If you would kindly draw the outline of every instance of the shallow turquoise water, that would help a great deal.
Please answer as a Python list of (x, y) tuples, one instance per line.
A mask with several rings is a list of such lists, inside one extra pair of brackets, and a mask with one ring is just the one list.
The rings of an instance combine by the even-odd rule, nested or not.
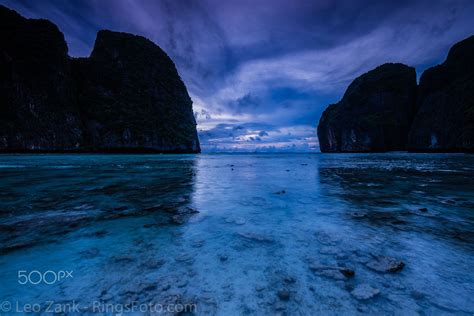
[[(43, 313), (49, 301), (65, 303), (75, 301), (80, 307), (80, 314), (91, 314), (92, 302), (121, 303), (196, 304), (195, 314), (238, 315), (286, 314), (290, 315), (371, 313), (417, 314), (474, 314), (474, 155), (390, 154), (343, 154), (145, 155), (0, 155), (0, 302), (8, 302), (21, 309), (26, 304), (40, 304)], [(50, 284), (19, 284), (18, 271), (38, 271), (73, 271), (73, 277)], [(383, 273), (368, 267), (378, 256), (390, 256), (405, 263), (401, 271)], [(199, 210), (188, 222), (178, 225), (170, 222), (175, 210), (186, 206)], [(353, 293), (361, 285), (371, 287), (376, 294), (364, 300)], [(354, 276), (345, 276), (332, 269), (318, 271), (315, 267), (347, 267), (356, 272)]]

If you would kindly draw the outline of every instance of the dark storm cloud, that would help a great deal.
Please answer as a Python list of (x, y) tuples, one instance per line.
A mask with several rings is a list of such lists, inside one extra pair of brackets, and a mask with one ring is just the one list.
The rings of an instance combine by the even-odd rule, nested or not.
[(260, 98), (255, 96), (250, 93), (248, 93), (243, 96), (229, 102), (228, 103), (228, 108), (232, 110), (236, 114), (241, 114), (245, 112), (253, 112), (257, 110), (257, 109), (261, 104), (261, 100)]
[(214, 127), (208, 130), (202, 132), (202, 140), (216, 139), (217, 140), (225, 138), (235, 139), (238, 138), (244, 140), (243, 136), (252, 135), (253, 138), (258, 137), (264, 137), (269, 135), (264, 129), (274, 130), (277, 132), (279, 132), (274, 126), (270, 125), (254, 123), (234, 124), (229, 124), (221, 123), (223, 124), (218, 124)]
[(320, 0), (316, 1), (290, 0), (255, 1), (177, 0), (148, 1), (144, 0), (63, 1), (57, 0), (31, 1), (0, 0), (4, 4), (28, 17), (47, 18), (56, 23), (65, 34), (72, 56), (84, 56), (90, 54), (97, 30), (104, 28), (143, 35), (161, 46), (174, 60), (194, 102), (194, 109), (203, 148), (218, 150), (222, 148), (237, 150), (263, 149), (268, 150), (310, 150), (316, 147), (315, 127), (323, 109), (340, 98), (348, 84), (357, 76), (384, 62), (403, 62), (416, 67), (418, 72), (443, 60), (452, 44), (470, 35), (473, 31), (474, 0), (393, 1), (367, 0)]

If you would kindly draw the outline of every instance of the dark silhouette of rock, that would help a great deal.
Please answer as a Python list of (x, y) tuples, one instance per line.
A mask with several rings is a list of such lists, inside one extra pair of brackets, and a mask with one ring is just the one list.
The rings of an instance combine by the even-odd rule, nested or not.
[(474, 35), (452, 46), (446, 60), (443, 64), (428, 69), (421, 75), (417, 103), (417, 113), (414, 119), (409, 136), (408, 149), (412, 151), (437, 151), (446, 152), (453, 151), (470, 152), (474, 151)]
[(63, 150), (76, 149), (82, 141), (82, 133), (69, 60), (67, 53), (67, 46), (63, 35), (54, 24), (46, 20), (25, 19), (14, 11), (0, 5), (0, 150), (20, 151), (39, 150)]
[(46, 20), (26, 19), (7, 7), (0, 6), (0, 125), (0, 152), (66, 152), (70, 151), (115, 152), (201, 152), (192, 109), (192, 102), (172, 60), (157, 45), (142, 37), (124, 33), (102, 31), (98, 33), (93, 52), (89, 58), (71, 59), (67, 54), (67, 46), (63, 35), (54, 24)]
[(152, 42), (142, 37), (129, 34), (107, 31), (99, 31), (91, 57), (73, 60), (74, 69), (78, 79), (79, 103), (84, 116), (84, 122), (86, 129), (87, 144), (96, 149), (116, 149), (141, 148), (169, 152), (199, 152), (199, 146), (195, 121), (192, 110), (192, 102), (183, 83), (178, 74), (174, 64), (164, 51)]
[(379, 152), (399, 150), (404, 150), (407, 142), (407, 137), (412, 119), (414, 115), (414, 104), (416, 97), (416, 73), (414, 68), (401, 64), (388, 63), (380, 66), (356, 78), (348, 87), (341, 101), (328, 107), (323, 113), (318, 126), (318, 135), (321, 152)]
[(416, 152), (474, 152), (474, 58), (474, 35), (452, 46), (446, 60), (443, 64), (428, 69), (422, 74), (419, 87), (416, 86), (414, 69), (400, 64), (385, 64), (361, 76), (352, 82), (341, 101), (328, 107), (323, 113), (318, 126), (318, 136), (322, 152), (363, 152), (405, 150)]

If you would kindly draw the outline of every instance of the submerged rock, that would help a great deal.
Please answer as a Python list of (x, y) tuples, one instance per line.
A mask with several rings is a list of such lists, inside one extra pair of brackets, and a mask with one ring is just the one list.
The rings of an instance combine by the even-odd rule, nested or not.
[(179, 288), (182, 288), (188, 285), (188, 281), (185, 279), (181, 279), (176, 282), (176, 286)]
[(402, 261), (392, 257), (382, 256), (377, 256), (376, 259), (369, 262), (365, 265), (369, 268), (376, 271), (385, 273), (389, 272), (393, 272), (392, 273), (401, 271), (405, 265), (406, 264)]
[(356, 218), (364, 218), (368, 216), (368, 214), (364, 212), (352, 212), (351, 215), (351, 217)]
[(412, 297), (416, 300), (420, 300), (426, 297), (426, 294), (424, 292), (417, 290), (412, 290), (410, 293), (411, 297)]
[(175, 211), (175, 213), (171, 218), (171, 222), (177, 224), (183, 224), (187, 222), (191, 217), (193, 215), (200, 212), (195, 209), (190, 207), (181, 207)]
[(84, 236), (96, 237), (100, 238), (105, 236), (109, 233), (108, 232), (107, 230), (99, 230), (91, 233), (89, 233)]
[(194, 258), (189, 254), (185, 253), (180, 255), (176, 257), (175, 256), (175, 261), (180, 262), (187, 263), (185, 264), (190, 264), (194, 263)]
[(338, 280), (343, 280), (347, 278), (348, 277), (352, 277), (355, 275), (355, 271), (351, 269), (346, 267), (331, 266), (312, 264), (309, 267), (311, 271), (312, 271), (317, 275), (326, 277)]
[(245, 239), (251, 240), (259, 242), (263, 242), (272, 243), (274, 240), (270, 237), (265, 235), (257, 234), (259, 233), (247, 232), (241, 232), (237, 235)]
[(152, 291), (158, 288), (156, 283), (145, 282), (147, 283), (140, 283), (138, 286), (138, 291), (136, 292), (140, 293), (145, 292)]
[(283, 280), (285, 283), (289, 284), (296, 283), (296, 279), (293, 277), (288, 275), (284, 277)]
[(80, 253), (84, 258), (91, 259), (97, 257), (99, 255), (100, 251), (99, 249), (94, 247), (80, 252)]
[(228, 260), (228, 256), (226, 255), (221, 255), (220, 254), (219, 259), (221, 262), (226, 262)]
[(356, 287), (351, 293), (352, 296), (359, 300), (367, 300), (374, 297), (380, 293), (380, 290), (371, 286), (367, 284), (363, 284), (356, 286)]
[(328, 107), (322, 115), (317, 129), (321, 152), (375, 152), (397, 150), (405, 150), (407, 138), (414, 112), (414, 107), (417, 86), (416, 81), (416, 73), (414, 68), (401, 64), (384, 64), (356, 78), (348, 87), (341, 101)]
[(116, 263), (129, 263), (135, 261), (135, 258), (133, 256), (127, 255), (119, 255), (121, 256), (116, 256), (112, 257), (113, 261)]
[(149, 269), (155, 269), (159, 268), (165, 264), (166, 262), (165, 260), (159, 259), (150, 259), (143, 262), (142, 266), (143, 266)]
[[(335, 233), (330, 233), (322, 231), (319, 231), (315, 233), (316, 239), (317, 237), (318, 242), (324, 245), (331, 246), (333, 246), (337, 244), (341, 241), (340, 237), (334, 234)], [(329, 249), (331, 247), (327, 248)]]
[(290, 292), (287, 290), (279, 290), (277, 293), (278, 296), (280, 300), (287, 301), (290, 299)]
[(349, 268), (340, 268), (339, 271), (344, 275), (347, 277), (353, 277), (355, 275), (355, 271)]
[(319, 251), (319, 253), (323, 254), (327, 254), (331, 255), (338, 254), (340, 251), (340, 249), (336, 247), (330, 246), (323, 246)]
[(255, 286), (255, 290), (258, 292), (260, 292), (266, 289), (266, 286), (262, 284), (258, 284)]
[(327, 278), (337, 280), (342, 280), (340, 281), (346, 280), (346, 277), (336, 269), (322, 269), (320, 270), (315, 270), (313, 271), (316, 275)]
[(246, 224), (246, 219), (242, 217), (236, 217), (238, 218), (231, 217), (227, 217), (226, 219), (225, 217), (225, 222), (228, 223), (233, 223), (238, 225), (242, 225)]
[(204, 246), (205, 242), (204, 240), (196, 240), (192, 242), (192, 247), (195, 248), (200, 248)]
[(421, 75), (416, 107), (417, 111), (409, 135), (408, 149), (414, 151), (451, 151), (474, 152), (474, 36), (471, 36), (454, 45), (450, 50), (446, 60), (441, 64), (428, 69)]
[(245, 218), (239, 217), (237, 218), (236, 218), (234, 222), (236, 223), (234, 224), (240, 225), (244, 225), (246, 222)]

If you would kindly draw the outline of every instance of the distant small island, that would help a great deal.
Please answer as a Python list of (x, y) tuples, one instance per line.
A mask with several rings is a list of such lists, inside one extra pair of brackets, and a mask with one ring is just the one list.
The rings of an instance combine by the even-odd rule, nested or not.
[(384, 64), (356, 78), (348, 87), (341, 101), (328, 107), (322, 115), (317, 129), (321, 152), (380, 152), (393, 151), (430, 152), (474, 152), (474, 35), (452, 46), (446, 60), (443, 64), (428, 69), (422, 74), (419, 85), (417, 85), (415, 69), (402, 64)]
[(63, 35), (54, 23), (41, 19), (27, 19), (10, 9), (0, 6), (0, 128), (0, 152), (148, 152), (171, 153), (199, 153), (200, 149), (192, 107), (192, 102), (173, 62), (161, 48), (144, 37), (104, 30), (98, 32), (93, 51), (89, 58), (72, 58), (68, 56), (68, 48)]

